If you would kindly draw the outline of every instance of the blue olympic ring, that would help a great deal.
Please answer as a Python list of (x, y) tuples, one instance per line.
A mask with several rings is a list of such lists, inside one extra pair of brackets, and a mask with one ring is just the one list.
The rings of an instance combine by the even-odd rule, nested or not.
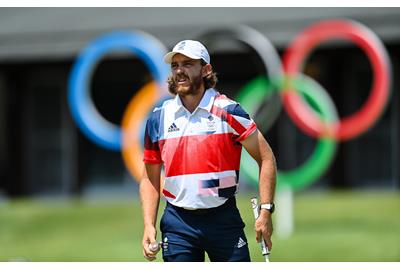
[(153, 76), (154, 80), (158, 83), (160, 91), (165, 91), (166, 87), (160, 87), (166, 83), (170, 71), (168, 66), (162, 60), (164, 55), (167, 51), (163, 44), (150, 35), (142, 32), (131, 32), (113, 32), (101, 36), (88, 45), (80, 54), (72, 69), (69, 82), (68, 99), (69, 104), (73, 118), (78, 126), (87, 137), (99, 145), (108, 149), (118, 151), (122, 149), (122, 133), (119, 127), (103, 118), (97, 110), (90, 96), (89, 82), (94, 69), (101, 58), (108, 52), (115, 51), (129, 50), (144, 61)]

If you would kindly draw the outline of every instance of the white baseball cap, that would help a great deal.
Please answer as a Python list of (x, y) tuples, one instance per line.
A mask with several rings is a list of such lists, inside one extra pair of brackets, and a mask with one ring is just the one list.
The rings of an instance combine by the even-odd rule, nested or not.
[(164, 56), (164, 62), (170, 64), (172, 61), (173, 56), (178, 53), (182, 54), (190, 58), (195, 59), (202, 59), (208, 64), (210, 64), (210, 57), (208, 52), (206, 48), (203, 44), (198, 41), (192, 40), (183, 40), (176, 44), (172, 51), (168, 53)]

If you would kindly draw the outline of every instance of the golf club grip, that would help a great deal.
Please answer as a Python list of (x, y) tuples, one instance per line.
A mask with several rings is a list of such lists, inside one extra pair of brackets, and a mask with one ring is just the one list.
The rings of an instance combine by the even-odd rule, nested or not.
[[(251, 203), (255, 219), (256, 221), (259, 215), (260, 207), (259, 209), (258, 201), (256, 197), (254, 197), (251, 199)], [(262, 254), (265, 258), (266, 262), (269, 262), (269, 255), (270, 253), (268, 248), (263, 237), (262, 238), (260, 245), (261, 243)]]

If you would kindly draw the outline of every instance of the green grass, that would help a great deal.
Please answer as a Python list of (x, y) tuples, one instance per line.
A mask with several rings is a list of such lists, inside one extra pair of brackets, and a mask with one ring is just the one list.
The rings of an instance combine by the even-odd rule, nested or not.
[[(142, 232), (141, 210), (137, 201), (103, 202), (19, 200), (0, 204), (0, 261), (17, 260), (42, 261), (144, 261), (140, 247)], [(293, 236), (287, 239), (280, 239), (274, 234), (273, 241), (274, 245), (271, 256), (271, 261), (400, 261), (400, 194), (393, 192), (340, 192), (318, 193), (303, 192), (294, 196), (295, 230)], [(246, 225), (246, 231), (253, 261), (263, 261), (259, 246), (255, 241), (253, 226), (254, 222), (248, 196), (242, 194), (239, 198), (239, 207)], [(161, 261), (161, 255), (157, 260)]]

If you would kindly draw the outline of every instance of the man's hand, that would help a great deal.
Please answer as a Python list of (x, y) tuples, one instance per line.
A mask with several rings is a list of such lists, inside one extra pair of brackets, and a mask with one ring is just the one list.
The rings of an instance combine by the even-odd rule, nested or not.
[(147, 226), (149, 227), (145, 227), (144, 232), (142, 244), (143, 254), (146, 259), (150, 261), (152, 261), (156, 259), (156, 254), (157, 254), (159, 250), (155, 251), (150, 250), (150, 243), (152, 243), (156, 242), (156, 230), (154, 226)]
[(257, 242), (261, 242), (262, 239), (264, 239), (267, 246), (270, 251), (272, 248), (272, 243), (271, 238), (273, 231), (273, 227), (272, 223), (271, 214), (268, 210), (264, 209), (260, 209), (260, 214), (255, 223), (256, 239)]

